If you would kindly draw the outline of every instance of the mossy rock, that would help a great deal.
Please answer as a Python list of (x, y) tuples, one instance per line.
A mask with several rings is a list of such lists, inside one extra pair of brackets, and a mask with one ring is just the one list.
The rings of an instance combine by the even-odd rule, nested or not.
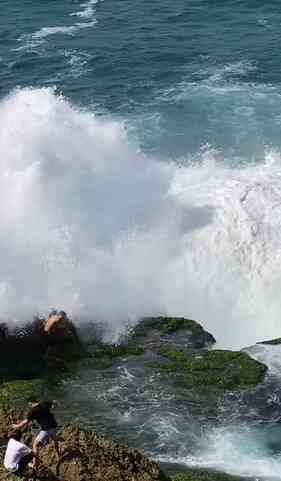
[(115, 345), (100, 343), (95, 346), (94, 353), (94, 357), (98, 358), (101, 357), (105, 356), (105, 355), (112, 359), (120, 357), (122, 357), (130, 355), (139, 355), (143, 354), (144, 350), (144, 348), (140, 346), (127, 344)]
[(275, 339), (264, 341), (259, 342), (256, 344), (269, 345), (280, 345), (281, 343), (281, 338), (275, 338)]
[(96, 369), (106, 369), (112, 367), (113, 363), (113, 359), (108, 356), (104, 355), (105, 356), (101, 356), (94, 359), (93, 362), (92, 366)]
[(36, 379), (32, 380), (21, 380), (10, 382), (5, 382), (0, 385), (0, 406), (4, 408), (17, 404), (26, 403), (30, 397), (36, 397), (41, 398), (45, 392), (46, 386), (44, 381), (40, 379)]
[[(119, 344), (121, 345), (107, 344), (102, 342), (92, 341), (89, 345), (92, 353), (90, 357), (88, 357), (83, 361), (83, 365), (85, 368), (100, 369), (104, 369), (112, 367), (116, 359), (129, 356), (138, 356), (144, 353), (144, 347), (132, 344)], [(80, 367), (82, 365), (80, 362)]]
[(151, 330), (155, 330), (159, 331), (161, 335), (172, 334), (178, 331), (183, 330), (190, 331), (192, 336), (192, 340), (194, 343), (194, 347), (203, 347), (207, 344), (212, 344), (216, 342), (215, 338), (211, 334), (204, 330), (202, 326), (198, 322), (193, 320), (180, 317), (148, 317), (142, 319), (139, 324), (135, 327), (132, 334), (132, 338), (135, 339), (139, 337), (144, 337), (148, 336)]
[(174, 481), (243, 481), (246, 479), (250, 480), (250, 478), (246, 478), (235, 476), (222, 472), (218, 472), (210, 470), (200, 469), (188, 469), (186, 472), (176, 475), (171, 479)]
[(241, 386), (255, 385), (263, 380), (267, 367), (263, 364), (251, 358), (247, 353), (239, 351), (239, 352), (223, 350), (216, 350), (210, 351), (199, 356), (193, 356), (183, 351), (178, 351), (166, 349), (162, 349), (159, 354), (169, 361), (165, 363), (159, 363), (158, 367), (165, 372), (175, 375), (178, 383), (182, 386), (188, 387), (203, 386), (214, 386), (218, 388), (230, 389)]
[(36, 318), (31, 322), (17, 328), (10, 333), (7, 328), (0, 325), (0, 382), (17, 380), (18, 379), (34, 379), (48, 375), (54, 371), (63, 372), (66, 370), (66, 366), (74, 361), (85, 358), (88, 354), (86, 348), (80, 340), (74, 325), (69, 320), (67, 336), (57, 336), (56, 334), (47, 336), (44, 331), (44, 320)]

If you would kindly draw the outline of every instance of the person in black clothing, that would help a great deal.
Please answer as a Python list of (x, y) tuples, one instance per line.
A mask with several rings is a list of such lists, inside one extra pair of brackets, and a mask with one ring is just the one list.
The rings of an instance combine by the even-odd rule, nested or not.
[(56, 435), (57, 427), (57, 423), (51, 409), (55, 407), (56, 401), (48, 402), (39, 402), (33, 398), (31, 402), (31, 407), (25, 419), (17, 424), (13, 424), (12, 427), (15, 429), (22, 429), (35, 420), (39, 424), (40, 428), (41, 428), (33, 443), (33, 452), (35, 456), (35, 461), (38, 454), (39, 448), (47, 445), (49, 442), (54, 441), (55, 448), (58, 455), (59, 455), (58, 443)]

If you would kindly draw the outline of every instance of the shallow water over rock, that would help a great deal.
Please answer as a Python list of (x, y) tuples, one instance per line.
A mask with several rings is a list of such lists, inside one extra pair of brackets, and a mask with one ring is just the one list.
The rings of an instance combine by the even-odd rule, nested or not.
[[(75, 422), (85, 427), (109, 434), (115, 439), (144, 450), (156, 460), (176, 466), (206, 467), (224, 470), (230, 473), (246, 476), (253, 475), (275, 479), (279, 477), (281, 442), (281, 425), (277, 422), (280, 416), (279, 379), (270, 366), (264, 381), (257, 386), (227, 390), (219, 390), (213, 386), (194, 386), (188, 389), (176, 381), (176, 376), (163, 374), (159, 360), (159, 348), (181, 349), (195, 357), (204, 355), (210, 346), (195, 348), (190, 331), (181, 330), (172, 334), (152, 332), (142, 341), (142, 345), (147, 347), (142, 355), (134, 356), (124, 356), (115, 360), (112, 366), (106, 369), (94, 369), (90, 366), (80, 365), (72, 379), (64, 381), (55, 394), (61, 400), (58, 415), (62, 423)], [(246, 350), (260, 361), (266, 360), (266, 353), (272, 346), (255, 346)]]

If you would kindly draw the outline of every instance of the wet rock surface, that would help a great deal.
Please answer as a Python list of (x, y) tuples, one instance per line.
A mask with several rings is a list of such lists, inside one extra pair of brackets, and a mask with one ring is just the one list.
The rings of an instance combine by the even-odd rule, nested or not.
[[(73, 427), (67, 427), (60, 432), (58, 437), (60, 454), (58, 456), (52, 443), (40, 450), (38, 468), (33, 472), (28, 468), (24, 476), (25, 480), (42, 481), (92, 481), (96, 480), (109, 481), (164, 481), (168, 480), (156, 463), (152, 461), (141, 452), (116, 443), (109, 439), (92, 432)], [(20, 413), (15, 411), (9, 411), (1, 414), (0, 419), (1, 462), (0, 467), (0, 480), (12, 480), (15, 476), (7, 472), (2, 465), (9, 431), (11, 424), (17, 420)], [(26, 443), (31, 445), (32, 435), (28, 431), (23, 438)]]
[(186, 471), (178, 474), (173, 477), (173, 481), (254, 481), (254, 478), (235, 476), (226, 473), (218, 472), (213, 470), (201, 469), (187, 469)]
[(263, 341), (258, 342), (257, 344), (272, 345), (280, 345), (281, 343), (281, 338), (276, 338), (274, 339)]
[[(20, 477), (6, 471), (3, 465), (4, 452), (11, 424), (17, 420), (19, 415), (23, 417), (24, 413), (16, 410), (1, 411), (0, 418), (0, 481), (14, 481), (20, 479), (27, 481), (145, 481), (249, 481), (253, 478), (248, 478), (233, 476), (224, 473), (203, 469), (178, 468), (176, 475), (173, 467), (166, 466), (167, 475), (160, 469), (159, 465), (151, 460), (142, 452), (116, 443), (111, 440), (96, 433), (70, 426), (60, 431), (58, 437), (60, 454), (57, 454), (52, 443), (40, 450), (38, 465), (36, 469), (27, 468), (24, 474)], [(31, 445), (33, 436), (28, 430), (24, 435), (23, 440), (26, 444)]]
[(48, 390), (48, 385), (53, 385), (56, 381), (71, 373), (73, 363), (88, 356), (87, 350), (81, 341), (74, 325), (68, 318), (64, 319), (63, 326), (53, 332), (47, 334), (44, 329), (46, 318), (36, 318), (31, 322), (10, 331), (4, 323), (0, 324), (0, 406), (4, 407), (26, 402), (30, 396), (43, 397)]
[[(258, 363), (242, 352), (213, 351), (214, 338), (195, 322), (181, 318), (145, 318), (118, 346), (110, 346), (92, 342), (90, 348), (93, 358), (82, 363), (73, 377), (61, 385), (61, 390), (54, 393), (54, 397), (63, 399), (65, 409), (58, 408), (60, 419), (66, 423), (74, 421), (87, 428), (110, 434), (117, 442), (126, 443), (135, 448), (142, 448), (155, 459), (165, 463), (173, 459), (177, 460), (192, 459), (200, 453), (214, 429), (233, 421), (243, 422), (253, 418), (253, 408), (256, 404), (255, 395), (265, 383), (255, 384), (264, 379), (266, 368), (262, 363)], [(180, 369), (168, 371), (166, 366), (174, 361), (163, 354), (168, 351), (173, 355), (182, 355), (192, 361), (192, 383), (182, 382)], [(247, 378), (249, 365), (257, 367), (258, 376), (254, 378)], [(103, 353), (106, 353), (107, 361), (97, 367), (96, 362), (104, 361)], [(198, 347), (197, 332), (200, 337), (200, 347)], [(265, 405), (265, 393), (260, 400)]]
[[(94, 479), (134, 481), (147, 481), (166, 478), (158, 466), (137, 450), (141, 448), (164, 467), (168, 460), (195, 458), (202, 450), (213, 431), (223, 425), (248, 422), (271, 419), (272, 407), (267, 403), (268, 387), (272, 387), (272, 381), (259, 357), (252, 353), (257, 360), (251, 359), (246, 352), (211, 350), (216, 340), (195, 321), (182, 318), (159, 317), (143, 319), (118, 345), (105, 344), (98, 338), (87, 342), (87, 356), (74, 365), (67, 351), (63, 363), (67, 368), (71, 367), (71, 377), (62, 377), (60, 382), (51, 386), (51, 396), (59, 401), (57, 416), (61, 425), (76, 424), (84, 429), (70, 428), (61, 431), (61, 455), (59, 460), (51, 445), (42, 452), (43, 464), (34, 479), (50, 481), (90, 481)], [(17, 397), (25, 401), (25, 394), (40, 386), (40, 379), (14, 380), (2, 384), (2, 394), (9, 398)], [(214, 471), (194, 472), (185, 468), (178, 481), (240, 480)], [(53, 349), (55, 371), (63, 372), (56, 360), (60, 358)], [(9, 479), (2, 469), (0, 479)], [(2, 428), (2, 440), (7, 435)], [(133, 449), (125, 448), (126, 443)], [(255, 349), (266, 349), (261, 346)]]
[(149, 344), (149, 339), (156, 343), (157, 339), (160, 342), (164, 340), (166, 335), (170, 335), (181, 332), (185, 332), (185, 338), (188, 344), (196, 349), (205, 347), (214, 344), (216, 341), (212, 334), (204, 330), (202, 326), (196, 321), (180, 317), (146, 317), (139, 322), (132, 332), (130, 338), (134, 341), (138, 340), (143, 345), (151, 347), (156, 347), (150, 342)]
[(249, 355), (243, 352), (236, 352), (221, 350), (215, 350), (204, 353), (199, 356), (194, 356), (182, 350), (172, 350), (169, 348), (159, 352), (168, 361), (159, 367), (168, 374), (176, 376), (177, 380), (183, 387), (206, 386), (210, 386), (222, 389), (231, 389), (246, 386), (255, 385), (262, 381), (267, 370), (265, 365), (255, 360), (251, 359)]

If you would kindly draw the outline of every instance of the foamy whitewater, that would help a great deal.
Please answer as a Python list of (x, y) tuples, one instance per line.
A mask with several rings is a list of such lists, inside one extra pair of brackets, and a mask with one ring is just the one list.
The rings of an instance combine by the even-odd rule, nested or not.
[(0, 108), (1, 208), (1, 265), (0, 308), (2, 319), (26, 320), (36, 313), (44, 313), (51, 307), (66, 308), (75, 319), (90, 319), (111, 321), (115, 335), (127, 325), (144, 315), (157, 314), (186, 315), (203, 321), (206, 328), (210, 329), (224, 346), (237, 347), (280, 334), (278, 321), (281, 304), (279, 293), (281, 244), (280, 240), (281, 164), (278, 152), (268, 151), (263, 163), (251, 167), (227, 168), (220, 162), (216, 162), (216, 152), (206, 149), (200, 161), (186, 168), (162, 163), (141, 153), (137, 146), (129, 143), (124, 126), (111, 118), (102, 119), (75, 107), (51, 89), (22, 89), (2, 100)]

